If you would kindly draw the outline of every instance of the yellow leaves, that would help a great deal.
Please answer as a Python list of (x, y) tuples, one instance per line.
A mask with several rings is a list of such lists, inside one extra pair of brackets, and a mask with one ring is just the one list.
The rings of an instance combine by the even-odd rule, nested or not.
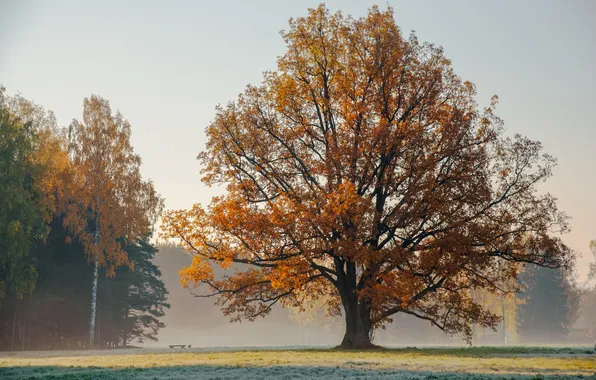
[(292, 289), (301, 289), (310, 281), (309, 274), (311, 273), (309, 262), (301, 258), (292, 258), (281, 263), (271, 270), (267, 277), (270, 282), (272, 287), (279, 290), (288, 291)]
[(288, 288), (287, 283), (287, 279), (290, 279), (295, 271), (292, 267), (288, 265), (283, 264), (274, 269), (276, 270), (271, 272), (268, 277), (271, 283), (271, 286), (276, 289), (281, 289)]
[[(47, 146), (39, 157), (57, 169), (64, 169), (66, 176), (58, 192), (59, 211), (64, 214), (64, 223), (67, 228), (81, 243), (90, 260), (97, 260), (99, 264), (106, 267), (108, 276), (114, 275), (116, 267), (129, 264), (127, 255), (122, 247), (136, 239), (145, 238), (151, 231), (152, 225), (160, 214), (163, 206), (163, 201), (156, 192), (152, 182), (143, 179), (140, 172), (141, 159), (134, 151), (130, 143), (131, 126), (120, 113), (113, 114), (108, 101), (94, 95), (84, 101), (83, 123), (74, 120), (70, 127), (69, 156), (63, 151), (59, 151), (60, 143), (49, 138)], [(58, 176), (46, 178), (47, 187), (52, 188), (62, 181)]]
[(49, 129), (43, 129), (37, 132), (38, 139), (35, 154), (32, 158), (32, 161), (43, 168), (37, 175), (36, 181), (36, 185), (41, 194), (40, 201), (40, 209), (42, 209), (44, 221), (49, 222), (59, 210), (64, 190), (68, 185), (68, 172), (70, 165), (64, 139), (53, 130)]
[(349, 219), (356, 223), (368, 207), (368, 202), (357, 193), (354, 183), (345, 181), (338, 186), (337, 190), (331, 192), (327, 194), (327, 201), (322, 210), (322, 216), (321, 218), (333, 223), (345, 221)]
[(180, 281), (181, 285), (185, 288), (193, 287), (196, 288), (203, 281), (214, 281), (214, 276), (213, 271), (211, 267), (207, 261), (198, 256), (194, 256), (191, 265), (182, 269), (180, 272)]
[[(170, 238), (179, 238), (180, 236), (193, 237), (199, 237), (196, 232), (206, 228), (206, 214), (201, 205), (196, 203), (190, 210), (174, 210), (164, 212), (162, 216), (162, 225), (160, 235), (160, 237), (167, 239)], [(196, 239), (189, 239), (189, 243), (194, 243)]]
[(13, 221), (8, 224), (8, 230), (12, 235), (16, 235), (21, 229), (21, 225), (20, 221)]
[(407, 308), (409, 304), (409, 298), (405, 296), (402, 296), (401, 299), (401, 304), (400, 304), (403, 309)]

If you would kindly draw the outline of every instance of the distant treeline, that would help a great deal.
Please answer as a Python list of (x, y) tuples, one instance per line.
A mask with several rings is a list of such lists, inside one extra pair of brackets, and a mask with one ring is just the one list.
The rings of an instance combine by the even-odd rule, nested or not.
[[(88, 347), (88, 331), (93, 271), (80, 245), (75, 241), (67, 244), (68, 235), (58, 220), (54, 220), (45, 242), (37, 242), (31, 252), (30, 260), (37, 267), (38, 275), (35, 290), (29, 295), (19, 299), (13, 295), (5, 297), (0, 308), (0, 350), (11, 350), (77, 349)], [(156, 340), (158, 331), (165, 325), (160, 319), (168, 305), (166, 301), (167, 292), (160, 278), (160, 270), (151, 262), (157, 249), (145, 239), (125, 247), (130, 260), (134, 262), (134, 270), (121, 266), (113, 278), (106, 277), (104, 273), (100, 273), (98, 289), (98, 308), (96, 330), (96, 347), (122, 347), (134, 341)]]
[(161, 210), (163, 202), (154, 189), (152, 183), (141, 178), (139, 169), (141, 161), (130, 145), (130, 126), (120, 113), (112, 114), (108, 101), (96, 96), (84, 100), (83, 122), (74, 121), (68, 128), (58, 128), (54, 114), (18, 95), (10, 97), (0, 86), (0, 350), (52, 349), (126, 346), (132, 341), (154, 340), (164, 324), (159, 319), (164, 315), (167, 293), (157, 267), (150, 262), (157, 251), (149, 241), (153, 223)]

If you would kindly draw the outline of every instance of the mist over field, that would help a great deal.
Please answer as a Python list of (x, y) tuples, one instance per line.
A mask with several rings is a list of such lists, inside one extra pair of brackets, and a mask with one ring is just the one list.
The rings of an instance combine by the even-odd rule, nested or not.
[(0, 0), (0, 380), (372, 379), (423, 380), (576, 380), (596, 377), (596, 172), (596, 118), (596, 1), (541, 0), (488, 2), (344, 1), (179, 1), (173, 2)]
[[(327, 317), (322, 309), (311, 311), (311, 316), (280, 306), (275, 307), (269, 316), (254, 321), (230, 322), (230, 317), (223, 314), (219, 306), (215, 305), (216, 297), (204, 298), (194, 297), (189, 290), (182, 287), (180, 283), (180, 270), (191, 263), (192, 257), (181, 248), (171, 244), (158, 244), (159, 250), (153, 261), (162, 272), (162, 278), (169, 293), (168, 300), (171, 306), (162, 319), (166, 326), (160, 330), (157, 342), (146, 342), (142, 347), (162, 347), (172, 344), (190, 344), (194, 347), (290, 346), (318, 346), (335, 347), (344, 333), (343, 319), (339, 317)], [(375, 341), (384, 346), (419, 346), (468, 345), (461, 337), (447, 335), (427, 322), (405, 315), (397, 315), (393, 322), (375, 333)], [(508, 322), (511, 331), (508, 344), (539, 344), (544, 345), (589, 344), (591, 340), (582, 335), (592, 320), (591, 310), (583, 308), (570, 335), (562, 339), (549, 338), (521, 340), (517, 335), (517, 322), (513, 316)], [(503, 330), (499, 327), (497, 331), (487, 330), (477, 331), (476, 345), (503, 345)], [(547, 304), (551, 302), (547, 295), (543, 301)], [(508, 310), (512, 308), (511, 301), (507, 301)], [(219, 270), (217, 275), (224, 275), (225, 271)], [(194, 290), (197, 294), (201, 294), (201, 290)]]
[(224, 316), (219, 307), (214, 305), (216, 298), (198, 298), (193, 296), (188, 289), (183, 289), (179, 281), (180, 277), (179, 273), (182, 268), (190, 265), (192, 257), (180, 248), (173, 246), (161, 246), (154, 260), (162, 272), (162, 278), (169, 293), (168, 302), (172, 305), (162, 320), (167, 325), (159, 332), (159, 341), (148, 343), (147, 346), (162, 346), (172, 344), (191, 344), (196, 347), (235, 346), (334, 345), (341, 339), (342, 329), (341, 320), (334, 325), (331, 320), (324, 326), (304, 326), (291, 319), (287, 310), (277, 306), (270, 315), (264, 318), (259, 318), (254, 322), (244, 321), (240, 323), (230, 323), (230, 317)]
[[(343, 321), (341, 317), (312, 320), (298, 312), (291, 313), (289, 309), (281, 306), (275, 307), (271, 314), (254, 322), (246, 321), (230, 323), (230, 317), (223, 315), (220, 308), (214, 304), (217, 298), (197, 298), (181, 286), (179, 271), (192, 262), (191, 256), (178, 247), (170, 245), (160, 245), (160, 251), (153, 261), (161, 270), (162, 278), (169, 293), (168, 300), (171, 306), (162, 319), (167, 326), (159, 331), (158, 342), (149, 342), (143, 346), (152, 347), (173, 344), (190, 344), (194, 347), (249, 346), (336, 346), (343, 334)], [(390, 325), (384, 330), (379, 330), (375, 340), (385, 345), (444, 344), (464, 344), (462, 339), (450, 339), (439, 330), (430, 326), (426, 322), (400, 315), (395, 323)], [(325, 315), (324, 310), (317, 310), (317, 318)]]
[(171, 305), (162, 320), (167, 326), (159, 331), (159, 342), (149, 342), (146, 346), (162, 346), (172, 344), (191, 344), (195, 347), (234, 346), (331, 345), (336, 344), (342, 333), (342, 325), (324, 327), (314, 326), (302, 326), (290, 318), (287, 310), (280, 307), (276, 308), (267, 318), (259, 318), (254, 322), (244, 321), (240, 323), (230, 323), (230, 317), (224, 316), (219, 307), (213, 305), (217, 298), (198, 298), (193, 296), (188, 289), (183, 289), (179, 281), (180, 277), (179, 273), (182, 268), (190, 265), (192, 258), (180, 248), (173, 246), (161, 246), (160, 251), (156, 256), (153, 262), (158, 265), (162, 273), (162, 278), (169, 293), (168, 301)]

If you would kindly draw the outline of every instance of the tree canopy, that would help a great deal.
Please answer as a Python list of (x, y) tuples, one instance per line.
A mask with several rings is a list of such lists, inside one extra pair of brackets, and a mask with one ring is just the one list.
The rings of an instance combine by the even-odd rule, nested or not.
[[(370, 331), (388, 321), (395, 313), (407, 313), (422, 318), (450, 333), (462, 333), (469, 338), (473, 322), (489, 328), (496, 325), (500, 318), (471, 299), (470, 289), (481, 288), (498, 293), (501, 284), (517, 275), (519, 261), (555, 268), (570, 261), (573, 254), (556, 233), (567, 231), (566, 215), (558, 210), (554, 196), (538, 193), (537, 185), (550, 177), (556, 159), (542, 152), (541, 144), (519, 135), (506, 137), (502, 121), (495, 115), (496, 97), (481, 111), (475, 101), (475, 86), (456, 75), (441, 47), (419, 41), (414, 35), (405, 38), (395, 22), (392, 9), (371, 8), (366, 17), (356, 18), (329, 12), (323, 5), (290, 22), (288, 31), (281, 32), (287, 47), (277, 64), (277, 71), (265, 73), (262, 85), (249, 85), (236, 101), (217, 108), (214, 120), (207, 128), (207, 147), (198, 157), (203, 165), (203, 181), (209, 185), (226, 184), (226, 193), (213, 199), (207, 210), (198, 204), (188, 210), (169, 211), (164, 217), (164, 236), (179, 238), (183, 246), (195, 255), (193, 263), (182, 274), (183, 285), (191, 287), (203, 284), (219, 297), (224, 312), (236, 319), (253, 319), (267, 313), (273, 304), (298, 302), (297, 293), (335, 294), (328, 308), (345, 314), (346, 333), (341, 347), (370, 347)], [(232, 262), (248, 264), (250, 268), (227, 278), (213, 278), (212, 262), (225, 267)]]
[(100, 266), (106, 266), (108, 275), (114, 275), (116, 267), (129, 264), (124, 246), (150, 233), (153, 224), (161, 211), (163, 201), (156, 192), (152, 182), (143, 179), (140, 172), (141, 158), (135, 153), (130, 142), (131, 126), (119, 112), (112, 114), (109, 101), (94, 95), (84, 100), (83, 122), (73, 121), (70, 127), (69, 151), (73, 167), (72, 176), (67, 192), (64, 196), (64, 221), (66, 226), (82, 243), (90, 259), (99, 261)]
[(8, 293), (15, 293), (19, 299), (33, 290), (37, 276), (36, 269), (28, 259), (30, 249), (34, 240), (42, 236), (45, 231), (42, 215), (38, 206), (39, 192), (33, 179), (41, 171), (40, 167), (33, 162), (36, 135), (32, 124), (24, 122), (10, 111), (4, 95), (4, 89), (0, 87), (0, 300)]
[(59, 131), (53, 113), (19, 95), (7, 96), (4, 88), (0, 86), (0, 300), (7, 294), (15, 294), (19, 299), (34, 290), (38, 272), (28, 253), (37, 241), (41, 240), (48, 234), (48, 225), (56, 212), (57, 198), (63, 187), (64, 174), (68, 167), (68, 161), (64, 141)]

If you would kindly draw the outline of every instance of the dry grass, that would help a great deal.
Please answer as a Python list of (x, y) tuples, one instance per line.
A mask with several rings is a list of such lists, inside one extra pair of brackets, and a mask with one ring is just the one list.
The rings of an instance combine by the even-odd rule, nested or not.
[(586, 348), (505, 348), (482, 347), (472, 348), (391, 349), (372, 351), (300, 350), (244, 350), (224, 351), (148, 349), (109, 351), (60, 351), (0, 354), (0, 379), (72, 379), (76, 378), (101, 379), (107, 378), (122, 379), (126, 378), (143, 379), (225, 379), (324, 378), (329, 380), (344, 378), (379, 379), (392, 378), (417, 379), (531, 379), (591, 378), (596, 370), (596, 363), (593, 350)]

